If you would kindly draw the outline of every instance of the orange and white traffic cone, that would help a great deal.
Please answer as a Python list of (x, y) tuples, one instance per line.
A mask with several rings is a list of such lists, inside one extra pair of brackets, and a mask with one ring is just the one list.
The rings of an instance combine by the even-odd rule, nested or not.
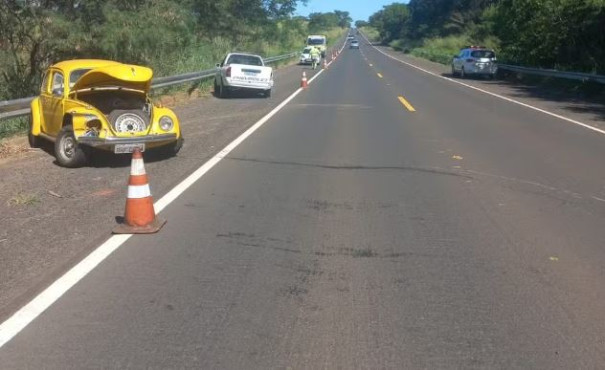
[(306, 74), (304, 70), (303, 72), (301, 82), (301, 88), (307, 88), (308, 84)]
[(137, 234), (154, 233), (160, 230), (167, 221), (157, 219), (155, 213), (153, 202), (144, 165), (143, 156), (139, 150), (135, 149), (132, 156), (131, 169), (128, 186), (128, 193), (125, 208), (124, 220), (112, 230), (114, 234)]

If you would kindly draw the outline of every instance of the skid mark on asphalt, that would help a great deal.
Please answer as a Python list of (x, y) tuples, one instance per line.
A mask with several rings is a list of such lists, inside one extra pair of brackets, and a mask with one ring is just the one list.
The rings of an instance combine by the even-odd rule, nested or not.
[[(217, 238), (227, 239), (229, 244), (240, 247), (266, 249), (283, 252), (324, 257), (374, 258), (379, 259), (395, 260), (402, 258), (448, 258), (447, 254), (437, 254), (410, 252), (392, 252), (382, 253), (375, 250), (369, 245), (365, 244), (349, 246), (345, 245), (321, 245), (316, 248), (308, 248), (308, 246), (291, 239), (283, 239), (271, 237), (262, 237), (251, 234), (236, 232), (225, 232), (216, 234)], [(435, 241), (445, 243), (444, 245), (450, 245), (458, 240), (448, 239), (435, 239)], [(395, 250), (400, 246), (394, 245), (388, 249)], [(292, 246), (290, 249), (282, 246), (284, 243)], [(416, 222), (424, 222), (424, 219), (417, 219)], [(296, 244), (301, 244), (301, 248), (296, 248)]]
[(252, 158), (230, 157), (223, 158), (227, 160), (266, 164), (275, 165), (292, 166), (314, 168), (332, 170), (363, 171), (405, 171), (422, 173), (442, 175), (466, 178), (472, 179), (472, 176), (436, 167), (427, 167), (395, 166), (373, 166), (351, 165), (333, 165), (310, 163), (287, 161), (278, 161)]
[[(542, 192), (531, 192), (537, 195), (547, 196), (558, 201), (569, 203), (573, 202), (575, 203), (582, 202), (586, 204), (595, 204), (594, 200), (601, 202), (605, 202), (605, 200), (592, 195), (581, 194), (570, 190), (559, 188), (528, 180), (505, 176), (497, 175), (478, 171), (468, 170), (461, 170), (460, 173), (471, 175), (474, 179), (478, 180), (482, 177), (496, 179), (500, 181), (501, 185), (505, 183), (512, 183), (520, 185), (525, 185), (542, 190)], [(527, 192), (527, 189), (515, 189), (518, 190)]]
[(372, 107), (370, 106), (358, 104), (291, 104), (289, 108), (291, 109), (296, 108), (318, 107), (319, 108), (342, 109), (372, 109)]

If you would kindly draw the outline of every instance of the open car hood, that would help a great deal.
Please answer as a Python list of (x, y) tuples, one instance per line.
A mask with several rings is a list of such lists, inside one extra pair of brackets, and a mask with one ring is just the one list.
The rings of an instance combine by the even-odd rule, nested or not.
[(91, 70), (83, 75), (77, 80), (72, 88), (72, 91), (101, 87), (119, 87), (126, 88), (148, 92), (150, 88), (153, 75), (153, 71), (149, 68), (141, 66), (122, 64), (115, 64), (98, 68)]

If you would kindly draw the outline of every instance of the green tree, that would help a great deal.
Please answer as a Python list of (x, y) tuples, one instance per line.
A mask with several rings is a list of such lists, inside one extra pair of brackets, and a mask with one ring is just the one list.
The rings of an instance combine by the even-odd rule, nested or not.
[(372, 26), (378, 29), (382, 42), (387, 43), (393, 40), (406, 37), (408, 32), (408, 24), (410, 20), (410, 12), (408, 6), (402, 3), (395, 3), (385, 6), (381, 10), (370, 17), (369, 22)]

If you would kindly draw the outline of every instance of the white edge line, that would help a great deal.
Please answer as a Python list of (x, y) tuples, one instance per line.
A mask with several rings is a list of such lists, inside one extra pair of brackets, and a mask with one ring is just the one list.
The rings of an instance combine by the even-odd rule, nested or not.
[[(125, 235), (115, 235), (111, 237), (63, 275), (0, 325), (0, 349), (53, 304), (63, 295), (129, 239), (133, 235), (127, 234)], [(155, 211), (159, 213), (224, 158), (247, 138), (264, 124), (300, 93), (304, 90), (299, 87), (295, 92), (224, 148), (172, 189), (154, 204)], [(324, 71), (320, 70), (309, 80), (309, 84)]]
[[(115, 235), (111, 237), (29, 302), (0, 325), (0, 349), (41, 314), (104, 260), (127, 241), (133, 235)], [(271, 111), (224, 148), (172, 189), (154, 204), (155, 212), (159, 213), (231, 152), (253, 133), (263, 125), (300, 93), (303, 89), (299, 88)], [(315, 74), (308, 82), (309, 84), (322, 73), (323, 69)], [(346, 40), (340, 50), (345, 48)], [(332, 64), (333, 59), (328, 65)]]
[(382, 51), (375, 46), (362, 34), (360, 35), (368, 42), (370, 46), (382, 54), (392, 59), (409, 66), (436, 77), (461, 85), (486, 94), (499, 98), (512, 103), (517, 104), (566, 121), (583, 127), (602, 134), (605, 134), (605, 130), (603, 130), (576, 120), (554, 113), (548, 111), (498, 94), (464, 83), (460, 81), (445, 77), (417, 66), (394, 57)]

